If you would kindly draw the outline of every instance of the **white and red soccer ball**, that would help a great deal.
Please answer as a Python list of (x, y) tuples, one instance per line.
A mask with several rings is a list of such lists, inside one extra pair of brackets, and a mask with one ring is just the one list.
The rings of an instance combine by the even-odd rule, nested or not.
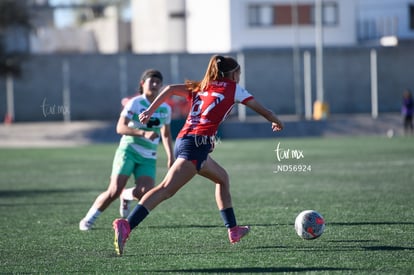
[(322, 235), (324, 231), (325, 227), (325, 221), (321, 214), (316, 211), (312, 210), (305, 210), (298, 215), (295, 220), (295, 229), (297, 234), (302, 238), (306, 240), (310, 240), (315, 239)]

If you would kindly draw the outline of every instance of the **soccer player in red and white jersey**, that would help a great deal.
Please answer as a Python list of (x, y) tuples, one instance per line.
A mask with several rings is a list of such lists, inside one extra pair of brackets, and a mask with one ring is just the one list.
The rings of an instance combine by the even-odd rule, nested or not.
[(139, 115), (141, 123), (146, 123), (159, 105), (172, 95), (186, 96), (191, 102), (191, 107), (185, 124), (177, 136), (175, 147), (175, 154), (176, 160), (160, 184), (149, 191), (142, 197), (138, 204), (126, 219), (117, 219), (112, 223), (115, 231), (115, 248), (118, 254), (122, 255), (125, 243), (131, 231), (161, 202), (171, 197), (197, 174), (206, 177), (216, 184), (215, 198), (222, 218), (228, 231), (228, 236), (231, 243), (236, 243), (250, 231), (249, 226), (238, 226), (236, 220), (231, 199), (229, 177), (225, 169), (216, 162), (209, 154), (213, 150), (214, 138), (220, 124), (227, 116), (236, 102), (246, 105), (269, 121), (273, 131), (282, 130), (283, 125), (273, 112), (262, 105), (246, 90), (238, 85), (241, 73), (239, 64), (232, 57), (215, 55), (210, 60), (204, 78), (199, 82), (188, 81), (184, 84), (166, 86), (163, 90), (146, 110)]

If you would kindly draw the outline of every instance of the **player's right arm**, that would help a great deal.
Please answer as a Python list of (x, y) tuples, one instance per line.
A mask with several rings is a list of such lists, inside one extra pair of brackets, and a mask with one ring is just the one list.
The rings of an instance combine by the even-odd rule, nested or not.
[(148, 108), (148, 109), (142, 112), (139, 116), (140, 122), (144, 124), (146, 124), (150, 118), (157, 108), (171, 96), (174, 95), (186, 97), (191, 92), (187, 87), (185, 84), (176, 84), (172, 85), (169, 85), (164, 88)]

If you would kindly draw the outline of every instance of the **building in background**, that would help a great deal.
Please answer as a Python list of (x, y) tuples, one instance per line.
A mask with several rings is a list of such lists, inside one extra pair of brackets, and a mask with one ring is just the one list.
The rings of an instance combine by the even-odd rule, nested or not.
[[(0, 45), (4, 47), (1, 66), (6, 77), (6, 84), (0, 78), (0, 84), (7, 87), (7, 96), (0, 92), (0, 111), (6, 108), (8, 121), (12, 121), (14, 108), (9, 107), (16, 97), (16, 118), (23, 120), (34, 119), (33, 114), (41, 115), (39, 107), (45, 98), (59, 106), (65, 106), (72, 102), (69, 108), (72, 119), (108, 118), (119, 112), (118, 106), (113, 105), (113, 112), (104, 111), (108, 106), (107, 101), (114, 102), (136, 90), (136, 72), (154, 66), (165, 72), (166, 83), (175, 83), (184, 79), (197, 79), (202, 74), (206, 56), (212, 53), (236, 53), (246, 66), (243, 81), (246, 87), (255, 91), (257, 98), (267, 102), (271, 108), (279, 113), (303, 115), (303, 110), (312, 110), (312, 97), (321, 102), (329, 102), (329, 113), (367, 112), (370, 103), (378, 112), (398, 110), (401, 103), (395, 93), (413, 85), (409, 67), (413, 62), (412, 45), (383, 49), (379, 45), (395, 45), (413, 42), (414, 16), (413, 0), (290, 0), (178, 0), (81, 0), (55, 0), (68, 2), (53, 2), (55, 6), (50, 6), (51, 0), (0, 0), (0, 19), (11, 18), (10, 22), (0, 25)], [(317, 58), (318, 48), (322, 43), (316, 43), (316, 34), (321, 28), (316, 28), (315, 7), (317, 3), (323, 3), (323, 30), (324, 58)], [(71, 10), (76, 12), (76, 24), (69, 26), (55, 26), (56, 10)], [(29, 24), (15, 20), (27, 7), (31, 10), (35, 33)], [(121, 16), (120, 7), (117, 3), (130, 3), (130, 15), (128, 20)], [(83, 108), (83, 103), (97, 99), (94, 110)], [(132, 28), (120, 31), (122, 24), (130, 23)], [(23, 77), (13, 85), (14, 75)], [(14, 5), (15, 16), (7, 16)], [(98, 112), (92, 117), (90, 111)], [(30, 17), (24, 12), (25, 20)], [(16, 3), (24, 4), (17, 8)], [(29, 90), (32, 97), (27, 97)]]
[[(34, 24), (38, 32), (30, 34), (30, 38), (21, 38), (28, 33), (15, 29), (5, 31), (8, 44), (20, 49), (27, 49), (32, 53), (42, 53), (67, 52), (111, 54), (129, 51), (139, 54), (160, 53), (181, 53), (235, 52), (244, 49), (305, 47), (313, 47), (315, 43), (315, 0), (145, 0), (111, 0), (72, 2), (52, 6), (48, 0), (27, 0), (32, 10)], [(363, 45), (395, 45), (414, 41), (414, 2), (410, 0), (323, 0), (323, 42), (325, 46), (344, 47)], [(53, 12), (63, 10), (83, 11), (84, 16), (81, 23), (59, 29), (53, 19)], [(125, 10), (129, 10), (127, 19), (122, 16)]]
[(381, 42), (381, 39), (393, 37), (396, 41), (405, 42), (414, 41), (414, 1), (410, 0), (358, 0), (356, 9), (357, 23), (357, 37), (359, 43), (374, 42)]
[[(132, 0), (132, 41), (134, 53), (150, 53), (156, 51), (168, 52), (181, 51), (192, 53), (237, 51), (248, 48), (260, 48), (291, 47), (295, 44), (300, 44), (304, 46), (311, 46), (315, 44), (314, 25), (314, 0), (297, 0), (288, 2), (279, 0), (268, 1), (252, 0), (178, 0), (171, 1), (163, 0), (147, 1), (137, 0)], [(333, 0), (324, 2), (325, 41), (327, 45), (348, 46), (357, 44), (355, 10), (356, 0)], [(146, 42), (142, 43), (142, 38), (147, 38)]]
[[(207, 52), (212, 47), (216, 51), (236, 51), (248, 48), (258, 48), (291, 47), (296, 44), (311, 46), (315, 45), (314, 11), (315, 1), (304, 0), (287, 2), (279, 0), (268, 1), (264, 2), (259, 0), (224, 1), (218, 0), (206, 1), (202, 9), (198, 9), (198, 0), (188, 0), (188, 52)], [(323, 5), (324, 39), (326, 45), (347, 46), (356, 44), (355, 25), (354, 0), (345, 1), (326, 1)], [(214, 9), (221, 1), (226, 3), (222, 9)], [(213, 13), (215, 19), (210, 23), (206, 23)]]
[[(52, 6), (48, 0), (32, 0), (29, 4), (32, 11), (32, 18), (36, 31), (29, 36), (30, 44), (30, 52), (35, 54), (54, 53), (93, 53), (112, 54), (131, 50), (131, 37), (130, 22), (125, 21), (120, 15), (122, 5), (129, 0), (104, 1), (97, 1), (71, 2), (59, 4)], [(58, 13), (62, 14), (62, 11), (72, 11), (65, 16), (78, 16), (69, 20), (77, 23), (61, 27), (57, 26), (54, 14)]]
[[(131, 0), (131, 22), (132, 50), (136, 53), (154, 53), (177, 52), (187, 52), (188, 39), (186, 35), (186, 30), (188, 27), (188, 20), (186, 10), (186, 0), (137, 0)], [(208, 1), (202, 0), (198, 2), (201, 5)], [(220, 8), (223, 4), (219, 4), (216, 8)]]
[[(180, 51), (192, 53), (237, 51), (249, 48), (285, 48), (299, 45), (305, 47), (315, 46), (315, 0), (273, 0), (269, 1), (253, 0), (159, 0), (152, 1), (131, 0), (133, 9), (132, 16), (132, 37), (133, 51), (137, 53), (171, 52)], [(398, 41), (409, 41), (414, 39), (414, 1), (408, 0), (323, 0), (323, 38), (325, 46), (355, 46), (363, 44), (379, 44), (384, 37), (392, 37)]]

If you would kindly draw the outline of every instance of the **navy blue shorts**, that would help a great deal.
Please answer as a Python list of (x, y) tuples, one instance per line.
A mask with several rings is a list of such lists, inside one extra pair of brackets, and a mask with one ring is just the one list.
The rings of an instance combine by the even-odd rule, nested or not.
[(212, 152), (214, 145), (214, 137), (206, 136), (199, 136), (189, 135), (181, 138), (177, 138), (175, 142), (174, 154), (176, 158), (182, 158), (193, 162), (196, 167), (197, 171), (199, 171), (204, 163), (207, 159), (209, 153)]

